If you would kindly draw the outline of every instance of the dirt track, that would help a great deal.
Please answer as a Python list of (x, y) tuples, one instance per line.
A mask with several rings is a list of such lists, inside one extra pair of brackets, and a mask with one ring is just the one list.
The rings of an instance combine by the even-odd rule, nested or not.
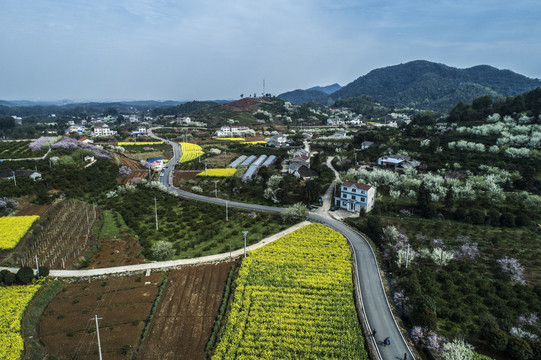
[(228, 273), (233, 263), (221, 263), (214, 265), (205, 265), (180, 269), (171, 271), (168, 276), (168, 281), (161, 298), (159, 306), (153, 318), (149, 332), (136, 358), (141, 359), (158, 359), (162, 360), (173, 359), (205, 359), (205, 347), (211, 333), (222, 299)]

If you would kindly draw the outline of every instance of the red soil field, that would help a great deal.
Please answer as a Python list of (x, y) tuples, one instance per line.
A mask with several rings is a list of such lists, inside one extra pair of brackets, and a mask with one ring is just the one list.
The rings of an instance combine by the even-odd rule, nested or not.
[(185, 268), (169, 272), (167, 284), (162, 294), (159, 305), (151, 323), (148, 335), (136, 355), (136, 359), (158, 359), (162, 360), (173, 359), (187, 359), (194, 360), (206, 358), (205, 346), (209, 339), (221, 304), (229, 270), (233, 263), (219, 263)]
[(77, 352), (77, 359), (97, 359), (97, 339), (95, 328), (94, 314), (98, 314), (99, 319), (100, 339), (104, 359), (130, 359), (134, 348), (136, 347), (156, 296), (158, 288), (162, 277), (160, 273), (152, 273), (149, 277), (143, 276), (136, 276), (113, 278), (85, 283), (66, 284), (64, 288), (48, 306), (44, 311), (41, 319), (39, 328), (40, 340), (44, 344), (51, 359), (72, 359)]
[(144, 263), (144, 257), (139, 254), (141, 247), (136, 239), (132, 236), (125, 236), (121, 237), (104, 239), (99, 241), (98, 251), (93, 255), (85, 269), (101, 268), (137, 264)]

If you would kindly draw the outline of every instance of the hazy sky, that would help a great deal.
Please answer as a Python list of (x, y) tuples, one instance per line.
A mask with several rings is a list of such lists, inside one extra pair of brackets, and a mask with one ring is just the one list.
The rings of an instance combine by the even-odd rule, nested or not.
[(242, 93), (262, 93), (262, 81), (266, 79), (266, 91), (276, 95), (286, 91), (338, 82), (342, 86), (376, 68), (423, 59), (461, 68), (484, 64), (511, 70), (530, 77), (541, 78), (541, 2), (537, 0), (448, 0), (345, 0), (231, 0), (0, 0), (0, 99), (30, 99), (143, 100), (236, 99)]

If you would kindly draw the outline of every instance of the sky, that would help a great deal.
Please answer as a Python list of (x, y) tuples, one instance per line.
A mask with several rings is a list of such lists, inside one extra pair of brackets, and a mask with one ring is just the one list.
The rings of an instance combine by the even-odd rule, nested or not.
[(337, 83), (343, 86), (377, 68), (418, 60), (428, 60), (460, 68), (484, 64), (513, 71), (532, 78), (541, 78), (541, 3), (537, 0), (406, 0), (113, 0), (0, 0), (0, 99), (5, 100), (178, 100), (238, 99), (241, 94), (262, 94), (264, 80), (266, 93), (277, 95), (287, 91)]

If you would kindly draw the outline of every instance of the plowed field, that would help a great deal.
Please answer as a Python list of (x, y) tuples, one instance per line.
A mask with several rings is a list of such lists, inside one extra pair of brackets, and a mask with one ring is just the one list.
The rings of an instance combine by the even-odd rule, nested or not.
[(168, 282), (162, 294), (158, 308), (153, 318), (149, 332), (136, 357), (138, 359), (158, 359), (162, 360), (173, 359), (188, 359), (192, 360), (205, 359), (205, 347), (211, 334), (212, 330), (222, 299), (228, 274), (233, 263), (221, 263), (214, 265), (204, 265), (171, 271), (168, 276)]
[(55, 359), (87, 359), (97, 359), (97, 340), (94, 317), (97, 313), (99, 319), (101, 347), (104, 359), (129, 359), (132, 351), (138, 342), (156, 296), (161, 279), (161, 273), (153, 273), (149, 277), (143, 276), (123, 277), (88, 283), (67, 284), (57, 296), (47, 307), (42, 316), (40, 324), (40, 337), (50, 356)]

